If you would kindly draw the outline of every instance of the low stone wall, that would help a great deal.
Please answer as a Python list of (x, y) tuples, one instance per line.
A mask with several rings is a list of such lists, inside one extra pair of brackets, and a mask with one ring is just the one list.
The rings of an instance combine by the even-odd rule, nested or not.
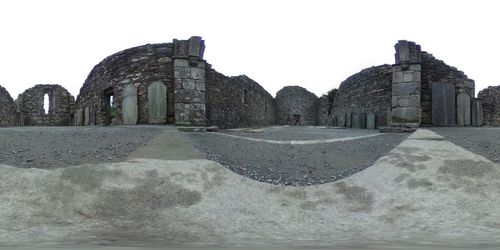
[(4, 127), (13, 126), (15, 125), (15, 116), (16, 118), (15, 109), (15, 105), (13, 100), (9, 93), (4, 87), (0, 86), (0, 127)]
[[(17, 100), (20, 123), (21, 126), (67, 126), (71, 125), (73, 111), (75, 102), (74, 98), (66, 89), (59, 85), (35, 85), (35, 86), (27, 90), (20, 94)], [(49, 109), (47, 112), (44, 108), (44, 96), (47, 94), (49, 98)]]
[(311, 125), (319, 125), (319, 98), (314, 94), (299, 86), (286, 86), (277, 92), (275, 101), (276, 107), (276, 123), (279, 125), (298, 125), (302, 126)]
[(210, 68), (206, 73), (206, 110), (207, 124), (211, 126), (217, 126), (220, 128), (228, 128), (247, 127), (271, 125), (274, 124), (274, 114), (273, 97), (261, 86), (256, 82), (244, 75), (232, 77), (228, 77)]
[(486, 125), (493, 126), (500, 126), (500, 86), (491, 86), (482, 90), (478, 93), (478, 97), (481, 101), (483, 110), (484, 117), (484, 121)]
[(381, 65), (379, 66), (371, 67), (363, 70), (356, 74), (351, 76), (341, 83), (338, 90), (331, 113), (330, 120), (335, 121), (335, 126), (352, 126), (351, 119), (355, 116), (359, 117), (359, 115), (372, 113), (375, 114), (375, 127), (387, 126), (387, 111), (391, 106), (392, 80), (392, 69), (391, 65)]

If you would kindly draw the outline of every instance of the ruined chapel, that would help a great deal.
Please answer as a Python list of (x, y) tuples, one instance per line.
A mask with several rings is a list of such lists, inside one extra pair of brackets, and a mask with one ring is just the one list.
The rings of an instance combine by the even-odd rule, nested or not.
[[(418, 44), (403, 40), (396, 42), (395, 64), (370, 67), (351, 76), (340, 84), (334, 99), (329, 99), (325, 96), (319, 97), (300, 86), (287, 86), (280, 90), (274, 97), (255, 81), (244, 75), (229, 77), (217, 72), (204, 58), (205, 44), (201, 37), (192, 37), (187, 40), (174, 39), (172, 43), (148, 44), (124, 50), (105, 58), (91, 70), (76, 99), (61, 85), (37, 85), (25, 91), (15, 101), (4, 88), (0, 87), (0, 126), (81, 126), (100, 125), (173, 124), (179, 126), (216, 126), (220, 128), (250, 127), (272, 125), (296, 125), (301, 126), (316, 125), (371, 129), (388, 126), (405, 127), (434, 126), (500, 126), (500, 86), (484, 89), (475, 97), (475, 82), (462, 72), (422, 50)], [(48, 100), (48, 111), (43, 107)]]

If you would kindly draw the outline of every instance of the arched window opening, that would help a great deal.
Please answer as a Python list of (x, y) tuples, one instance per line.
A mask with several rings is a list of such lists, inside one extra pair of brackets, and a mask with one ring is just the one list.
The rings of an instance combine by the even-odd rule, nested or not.
[(43, 109), (44, 107), (44, 114), (48, 114), (49, 113), (50, 103), (49, 96), (50, 95), (46, 94), (44, 96)]

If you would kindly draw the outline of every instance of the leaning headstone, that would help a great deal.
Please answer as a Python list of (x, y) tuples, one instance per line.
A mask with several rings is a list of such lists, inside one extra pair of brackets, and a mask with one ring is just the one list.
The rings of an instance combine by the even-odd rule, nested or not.
[(347, 112), (345, 118), (345, 127), (347, 128), (351, 128), (352, 126), (352, 116), (350, 112)]
[(86, 107), (84, 111), (84, 124), (85, 126), (89, 126), (90, 124), (90, 111), (89, 107)]
[(455, 99), (455, 86), (449, 83), (432, 83), (432, 122), (434, 126), (456, 126), (456, 117), (455, 106), (456, 108)]
[(366, 113), (363, 113), (359, 114), (359, 128), (364, 129), (366, 129), (367, 118), (367, 114)]
[(351, 119), (352, 117), (351, 122), (352, 128), (360, 128), (360, 123), (359, 125), (360, 120), (358, 119), (360, 119), (358, 114), (352, 114)]
[(375, 114), (373, 113), (368, 113), (366, 116), (366, 128), (369, 129), (374, 129), (376, 128), (375, 119)]
[(478, 127), (483, 125), (483, 112), (482, 105), (480, 99), (475, 98), (475, 99), (472, 100), (472, 107), (471, 111), (472, 115), (472, 124), (473, 126)]
[(90, 109), (89, 120), (90, 125), (94, 126), (96, 121), (96, 112), (94, 107)]
[(148, 107), (149, 123), (156, 124), (162, 124), (166, 123), (167, 109), (167, 92), (165, 84), (160, 81), (156, 81), (151, 84), (148, 88)]
[(341, 114), (337, 114), (336, 119), (338, 128), (339, 127), (344, 127), (346, 126), (346, 122), (345, 115), (344, 113), (339, 113)]
[(137, 89), (131, 84), (129, 84), (124, 87), (123, 91), (122, 102), (122, 106), (123, 124), (128, 125), (134, 125), (137, 123), (138, 117), (137, 94)]
[(470, 97), (466, 93), (462, 92), (458, 94), (457, 99), (457, 125), (462, 126), (467, 126), (471, 124), (470, 103)]

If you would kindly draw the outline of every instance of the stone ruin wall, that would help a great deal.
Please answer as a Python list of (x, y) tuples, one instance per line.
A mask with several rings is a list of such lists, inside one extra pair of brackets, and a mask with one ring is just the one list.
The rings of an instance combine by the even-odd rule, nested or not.
[(425, 126), (428, 125), (432, 125), (432, 83), (450, 83), (456, 87), (455, 94), (459, 93), (460, 88), (464, 89), (466, 94), (468, 94), (471, 100), (475, 97), (475, 85), (474, 80), (470, 79), (461, 71), (454, 67), (448, 65), (444, 62), (435, 58), (432, 54), (425, 52), (421, 52), (421, 105), (422, 109), (421, 124)]
[(13, 126), (16, 124), (16, 120), (15, 105), (14, 101), (7, 90), (4, 87), (0, 86), (0, 127), (6, 127)]
[(261, 85), (244, 75), (232, 77), (228, 77), (212, 69), (208, 69), (206, 74), (207, 78), (206, 99), (206, 115), (208, 125), (226, 129), (227, 128), (262, 126), (273, 125), (275, 120), (274, 99)]
[[(299, 86), (287, 86), (278, 91), (275, 98), (276, 112), (276, 124), (281, 125), (298, 125), (300, 126), (319, 125), (319, 98), (314, 94)], [(299, 121), (297, 123), (295, 116), (298, 116)]]
[(321, 96), (319, 99), (318, 121), (318, 125), (325, 126), (333, 126), (333, 124), (330, 118), (330, 114), (332, 106), (332, 104), (330, 104), (327, 96)]
[[(148, 88), (151, 83), (159, 81), (166, 85), (167, 93), (167, 114), (166, 123), (174, 123), (175, 119), (174, 96), (174, 86), (173, 77), (174, 73), (173, 56), (174, 47), (172, 43), (164, 43), (162, 44), (149, 44), (128, 49), (112, 55), (106, 58), (94, 67), (88, 76), (80, 90), (77, 100), (77, 125), (96, 125), (123, 124), (122, 105), (122, 97), (125, 85), (131, 85), (137, 89), (137, 104), (138, 116), (137, 123), (148, 123)], [(107, 120), (106, 94), (113, 93), (113, 102), (116, 109), (116, 114), (112, 121)], [(85, 115), (86, 110), (90, 113)]]
[[(338, 90), (329, 119), (333, 126), (350, 127), (354, 125), (351, 122), (354, 116), (358, 116), (371, 113), (375, 115), (375, 127), (387, 126), (387, 111), (391, 104), (392, 82), (392, 65), (381, 65), (367, 68), (351, 76), (341, 83)], [(355, 121), (354, 126), (357, 124)]]
[(486, 125), (493, 126), (500, 126), (500, 86), (489, 86), (488, 88), (481, 90), (478, 94), (478, 98), (481, 99), (484, 116), (484, 121)]
[[(35, 85), (35, 86), (23, 92), (16, 101), (20, 120), (19, 125), (24, 126), (67, 126), (71, 125), (73, 111), (75, 102), (74, 98), (66, 89), (59, 85)], [(44, 106), (44, 97), (47, 93), (49, 97), (49, 109), (47, 114), (45, 114)]]

